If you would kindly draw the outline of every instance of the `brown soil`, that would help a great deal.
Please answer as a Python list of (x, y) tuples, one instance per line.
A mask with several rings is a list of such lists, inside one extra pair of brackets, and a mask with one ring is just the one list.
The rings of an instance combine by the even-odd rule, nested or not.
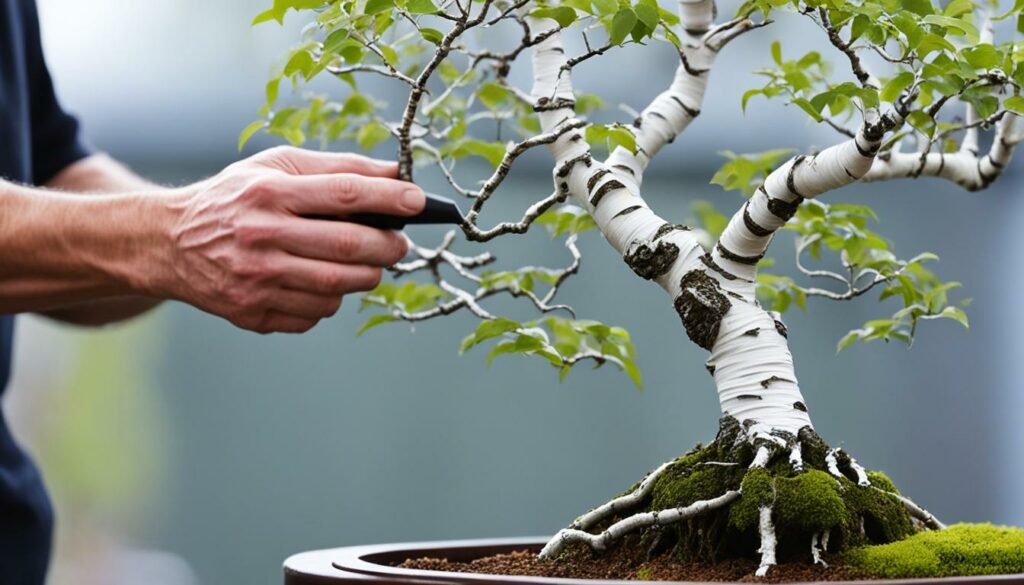
[(750, 582), (777, 583), (856, 580), (872, 578), (838, 562), (838, 558), (827, 558), (828, 568), (803, 562), (785, 563), (771, 568), (767, 577), (761, 579), (753, 575), (759, 565), (756, 559), (733, 559), (713, 564), (674, 561), (665, 555), (651, 560), (638, 559), (628, 553), (618, 554), (614, 551), (602, 555), (572, 554), (556, 562), (537, 559), (535, 551), (525, 550), (477, 559), (469, 562), (456, 562), (438, 558), (409, 559), (398, 566), (405, 568), (437, 571), (585, 579), (641, 580), (707, 582)]

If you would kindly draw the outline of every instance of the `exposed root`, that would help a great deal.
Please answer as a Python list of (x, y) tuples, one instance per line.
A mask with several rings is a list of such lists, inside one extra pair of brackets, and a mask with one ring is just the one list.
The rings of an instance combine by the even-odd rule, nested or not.
[(627, 510), (639, 505), (648, 494), (655, 481), (673, 462), (669, 461), (650, 472), (633, 492), (616, 498), (579, 517), (569, 528), (580, 530), (587, 530), (598, 522), (614, 515), (619, 512)]
[(579, 530), (569, 528), (561, 530), (542, 550), (539, 555), (541, 559), (552, 559), (558, 556), (569, 542), (583, 542), (595, 550), (606, 550), (610, 544), (635, 531), (652, 526), (664, 526), (676, 523), (728, 505), (740, 497), (739, 491), (729, 491), (719, 497), (708, 500), (700, 500), (688, 506), (660, 511), (638, 513), (617, 522), (601, 533), (595, 535)]
[(811, 551), (812, 559), (814, 564), (820, 564), (826, 567), (829, 565), (823, 560), (821, 555), (827, 544), (827, 539), (828, 531), (824, 531), (821, 533), (813, 533), (811, 539)]
[(853, 457), (847, 455), (849, 462), (848, 464), (857, 476), (857, 482), (859, 486), (866, 487), (871, 485), (870, 481), (867, 476), (865, 469), (857, 463)]
[(840, 552), (855, 546), (895, 542), (926, 528), (939, 529), (944, 526), (933, 516), (903, 496), (884, 474), (866, 470), (841, 449), (829, 447), (809, 425), (798, 432), (769, 431), (765, 425), (741, 424), (736, 418), (725, 416), (715, 440), (657, 468), (628, 492), (581, 516), (547, 543), (540, 555), (542, 559), (555, 560), (590, 551), (599, 553), (615, 546), (635, 549), (635, 554), (648, 557), (671, 553), (682, 561), (715, 562), (724, 558), (760, 555), (758, 574), (763, 576), (773, 565), (799, 559), (824, 565), (824, 552)]
[(792, 467), (795, 472), (799, 472), (803, 471), (802, 444), (798, 440), (790, 450), (789, 460)]
[(836, 455), (838, 449), (831, 449), (826, 456), (826, 462), (828, 470), (833, 476), (841, 478), (845, 477), (840, 471), (838, 467), (838, 461)]
[(750, 465), (750, 469), (757, 468), (764, 468), (768, 464), (770, 457), (770, 452), (767, 446), (761, 445), (758, 449), (754, 458)]
[(772, 521), (772, 508), (769, 506), (762, 506), (759, 510), (759, 523), (760, 545), (758, 551), (761, 555), (760, 565), (755, 574), (757, 577), (765, 577), (770, 567), (776, 564), (776, 549), (777, 541), (774, 525)]
[(946, 528), (945, 524), (938, 520), (935, 516), (906, 497), (899, 494), (889, 492), (885, 492), (898, 500), (906, 509), (909, 514), (914, 518), (922, 522), (928, 528), (932, 530), (942, 530)]

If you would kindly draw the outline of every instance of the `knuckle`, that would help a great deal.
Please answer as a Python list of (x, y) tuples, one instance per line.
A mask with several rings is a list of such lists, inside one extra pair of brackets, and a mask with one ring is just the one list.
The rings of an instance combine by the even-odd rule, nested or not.
[(273, 180), (268, 177), (256, 177), (243, 187), (239, 197), (241, 201), (258, 206), (262, 206), (272, 201), (274, 197), (275, 186)]
[(320, 292), (327, 294), (336, 294), (342, 291), (346, 283), (344, 276), (340, 271), (324, 270), (319, 273), (316, 278), (316, 289)]
[(271, 241), (278, 235), (279, 230), (270, 222), (250, 220), (246, 220), (241, 222), (235, 227), (234, 232), (236, 240), (242, 245), (249, 248), (256, 247)]
[(397, 263), (405, 257), (408, 252), (408, 243), (406, 238), (396, 233), (392, 233), (391, 236), (392, 246), (391, 250), (392, 254), (388, 265)]
[(343, 229), (335, 240), (336, 252), (340, 258), (347, 258), (352, 256), (359, 252), (363, 245), (362, 238), (358, 229)]
[(334, 197), (341, 203), (351, 204), (357, 201), (360, 197), (359, 181), (354, 175), (346, 174), (340, 174), (332, 179), (332, 189)]

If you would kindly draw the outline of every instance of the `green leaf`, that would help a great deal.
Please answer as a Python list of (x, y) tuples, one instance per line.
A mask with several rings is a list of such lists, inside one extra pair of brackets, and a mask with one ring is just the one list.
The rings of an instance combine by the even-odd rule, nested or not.
[(779, 41), (776, 40), (771, 43), (770, 49), (773, 61), (778, 65), (781, 66), (783, 65), (781, 49), (781, 45)]
[(396, 321), (398, 319), (390, 314), (378, 314), (370, 317), (356, 332), (356, 337), (360, 336), (367, 331), (378, 326), (388, 322)]
[(432, 0), (409, 0), (406, 6), (407, 11), (413, 14), (433, 14), (439, 11), (439, 9)]
[(638, 19), (636, 14), (631, 8), (623, 8), (617, 12), (613, 18), (609, 31), (609, 42), (613, 45), (620, 45), (624, 40), (632, 31)]
[(790, 103), (798, 106), (814, 120), (820, 123), (823, 119), (818, 109), (807, 100), (803, 98), (793, 98)]
[(1000, 62), (1000, 56), (994, 47), (990, 44), (981, 44), (966, 48), (962, 51), (963, 57), (972, 67), (980, 69), (990, 69), (998, 66)]
[(566, 6), (557, 6), (553, 7), (539, 8), (529, 13), (536, 18), (549, 18), (554, 20), (563, 28), (569, 27), (577, 18), (577, 14), (574, 9)]
[(420, 33), (424, 40), (436, 45), (440, 45), (444, 37), (443, 33), (437, 29), (429, 28), (424, 27), (420, 29)]
[(364, 11), (364, 14), (368, 15), (372, 15), (391, 10), (395, 5), (395, 0), (367, 0)]
[(387, 128), (378, 122), (374, 121), (362, 126), (357, 133), (356, 140), (358, 145), (365, 151), (369, 151), (389, 138), (391, 134)]
[(652, 31), (656, 29), (661, 21), (661, 17), (658, 8), (655, 4), (649, 4), (641, 1), (633, 8), (638, 18), (646, 27)]
[(882, 101), (889, 102), (894, 102), (898, 98), (902, 91), (911, 85), (915, 78), (914, 74), (908, 71), (900, 73), (891, 79), (887, 81), (880, 91), (879, 96)]
[(1024, 97), (1018, 96), (1013, 96), (1005, 99), (1003, 102), (1003, 107), (1017, 114), (1024, 114)]
[(516, 330), (522, 327), (522, 323), (506, 318), (499, 318), (491, 320), (485, 320), (480, 323), (474, 333), (464, 338), (460, 346), (459, 352), (463, 353), (469, 349), (482, 342)]
[(500, 105), (511, 97), (511, 92), (505, 87), (493, 82), (488, 82), (480, 87), (477, 91), (476, 95), (484, 105), (490, 109), (497, 109)]
[(240, 135), (238, 143), (238, 149), (240, 153), (253, 134), (262, 129), (266, 128), (269, 123), (265, 120), (258, 120), (251, 123), (243, 129)]
[(965, 328), (969, 328), (969, 324), (967, 316), (964, 311), (956, 307), (950, 306), (946, 306), (940, 314), (941, 317), (953, 319), (960, 323)]

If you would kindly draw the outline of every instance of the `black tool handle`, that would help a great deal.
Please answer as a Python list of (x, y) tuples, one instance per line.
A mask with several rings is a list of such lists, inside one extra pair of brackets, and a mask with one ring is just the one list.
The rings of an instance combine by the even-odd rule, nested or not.
[(424, 209), (416, 215), (410, 216), (402, 216), (374, 213), (360, 213), (345, 217), (329, 216), (320, 216), (316, 218), (351, 222), (379, 229), (400, 230), (410, 224), (460, 224), (464, 220), (457, 203), (447, 198), (427, 193)]

